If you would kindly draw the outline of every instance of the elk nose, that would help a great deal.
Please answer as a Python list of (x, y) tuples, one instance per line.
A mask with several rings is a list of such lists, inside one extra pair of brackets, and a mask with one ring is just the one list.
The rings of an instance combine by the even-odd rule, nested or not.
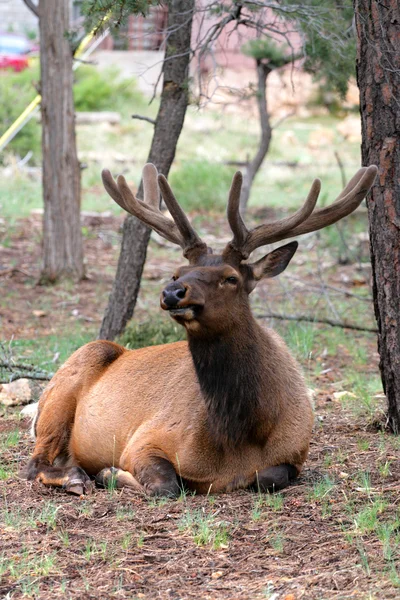
[(174, 282), (168, 285), (162, 292), (162, 300), (165, 305), (169, 308), (176, 307), (181, 300), (185, 297), (187, 289), (180, 283)]

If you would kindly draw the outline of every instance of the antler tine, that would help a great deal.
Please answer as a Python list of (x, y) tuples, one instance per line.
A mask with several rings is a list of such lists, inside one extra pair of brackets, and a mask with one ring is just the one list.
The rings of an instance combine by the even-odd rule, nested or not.
[(334, 202), (335, 203), (339, 201), (350, 192), (361, 179), (364, 174), (367, 170), (367, 167), (361, 167), (352, 177)]
[(186, 215), (176, 199), (168, 182), (164, 175), (160, 174), (158, 176), (158, 180), (162, 196), (173, 219), (183, 239), (184, 243), (184, 251), (185, 256), (188, 251), (196, 248), (202, 253), (207, 253), (207, 247), (198, 235), (190, 223)]
[(317, 202), (321, 187), (321, 183), (319, 179), (315, 179), (312, 184), (308, 195), (302, 207), (292, 215), (278, 221), (268, 224), (261, 225), (250, 231), (247, 239), (242, 249), (242, 255), (246, 258), (257, 248), (271, 243), (280, 239), (284, 239), (291, 236), (291, 231), (297, 226), (309, 218), (313, 211)]
[[(304, 221), (296, 227), (282, 235), (277, 234), (271, 237), (268, 243), (280, 241), (289, 237), (293, 237), (319, 230), (338, 221), (353, 212), (360, 204), (367, 194), (374, 182), (378, 169), (374, 164), (366, 168), (364, 166), (354, 175), (347, 186), (334, 202), (328, 206), (315, 211)], [(347, 192), (344, 196), (345, 190)]]
[(144, 166), (142, 174), (144, 193), (144, 203), (146, 204), (155, 210), (159, 210), (160, 197), (160, 193), (159, 189), (157, 175), (158, 177), (158, 172), (154, 164), (148, 163)]
[(114, 201), (122, 208), (126, 211), (130, 212), (122, 196), (119, 191), (118, 187), (111, 174), (109, 170), (105, 169), (101, 173), (103, 184), (107, 192)]
[(245, 242), (249, 232), (241, 217), (239, 208), (240, 206), (240, 199), (243, 177), (241, 172), (237, 171), (234, 175), (229, 193), (227, 209), (227, 216), (229, 224), (234, 236), (230, 243), (230, 247), (239, 252)]
[(136, 198), (130, 189), (125, 179), (122, 175), (119, 176), (116, 183), (108, 170), (103, 170), (102, 175), (103, 183), (106, 190), (116, 203), (129, 213), (135, 216), (158, 233), (167, 240), (184, 248), (185, 246), (183, 239), (175, 223), (163, 215), (159, 209), (155, 204), (155, 189), (158, 195), (158, 189), (157, 180), (155, 180), (156, 187), (154, 185), (154, 170), (152, 175), (150, 172), (152, 168), (146, 168), (147, 173), (144, 178), (145, 198), (151, 200), (150, 206)]
[(129, 212), (134, 215), (140, 220), (149, 226), (166, 239), (184, 248), (184, 241), (175, 223), (163, 215), (159, 209), (155, 210), (138, 200), (131, 191), (124, 177), (120, 175), (117, 180), (118, 188), (126, 203), (129, 208)]

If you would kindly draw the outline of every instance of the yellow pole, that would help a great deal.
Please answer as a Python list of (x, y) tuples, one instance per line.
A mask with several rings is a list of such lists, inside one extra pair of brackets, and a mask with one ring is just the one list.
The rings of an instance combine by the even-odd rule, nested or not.
[(31, 117), (39, 105), (41, 101), (41, 96), (37, 95), (33, 101), (32, 101), (15, 121), (4, 134), (0, 138), (0, 152), (8, 143), (20, 130)]
[[(13, 138), (31, 118), (40, 104), (41, 100), (41, 95), (38, 94), (9, 128), (0, 138), (0, 151), (4, 149)], [(78, 58), (78, 57), (82, 55), (84, 50), (94, 37), (97, 27), (84, 37), (79, 46), (73, 56)], [(109, 19), (109, 15), (107, 15), (102, 19), (102, 23), (104, 23)], [(80, 63), (76, 63), (76, 68), (78, 67)]]

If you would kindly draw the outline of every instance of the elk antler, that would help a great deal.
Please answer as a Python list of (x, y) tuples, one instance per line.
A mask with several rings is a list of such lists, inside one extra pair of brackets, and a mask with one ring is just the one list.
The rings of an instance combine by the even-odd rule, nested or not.
[[(178, 245), (183, 249), (185, 257), (192, 258), (192, 250), (198, 257), (198, 253), (207, 253), (207, 247), (194, 230), (182, 209), (179, 205), (165, 177), (158, 174), (156, 167), (149, 162), (143, 169), (143, 178), (144, 200), (138, 199), (132, 192), (123, 176), (119, 174), (116, 183), (109, 170), (102, 170), (102, 178), (105, 189), (115, 202), (128, 212), (153, 229), (168, 241)], [(161, 188), (162, 195), (174, 220), (169, 219), (160, 211), (159, 206), (160, 193), (159, 184)]]
[(378, 170), (374, 164), (360, 169), (352, 178), (344, 189), (333, 203), (326, 207), (314, 210), (321, 187), (320, 179), (315, 179), (306, 200), (301, 208), (293, 215), (272, 223), (262, 225), (249, 231), (243, 221), (239, 211), (239, 205), (242, 180), (242, 175), (238, 171), (234, 176), (229, 195), (227, 216), (234, 238), (229, 242), (224, 251), (225, 256), (231, 253), (239, 254), (242, 260), (247, 259), (256, 248), (285, 239), (318, 230), (336, 222), (354, 211), (364, 198), (373, 184)]

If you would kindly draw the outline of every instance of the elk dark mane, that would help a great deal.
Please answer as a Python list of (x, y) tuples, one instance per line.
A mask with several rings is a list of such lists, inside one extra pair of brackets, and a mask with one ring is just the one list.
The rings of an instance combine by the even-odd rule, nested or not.
[[(246, 325), (247, 332), (236, 331), (210, 339), (205, 339), (189, 336), (189, 346), (202, 393), (207, 407), (210, 432), (217, 446), (233, 447), (245, 443), (259, 444), (261, 437), (259, 414), (259, 402), (263, 372), (263, 368), (260, 349), (263, 345), (259, 338), (258, 326), (250, 316), (250, 320)], [(271, 406), (272, 420), (274, 411)]]

